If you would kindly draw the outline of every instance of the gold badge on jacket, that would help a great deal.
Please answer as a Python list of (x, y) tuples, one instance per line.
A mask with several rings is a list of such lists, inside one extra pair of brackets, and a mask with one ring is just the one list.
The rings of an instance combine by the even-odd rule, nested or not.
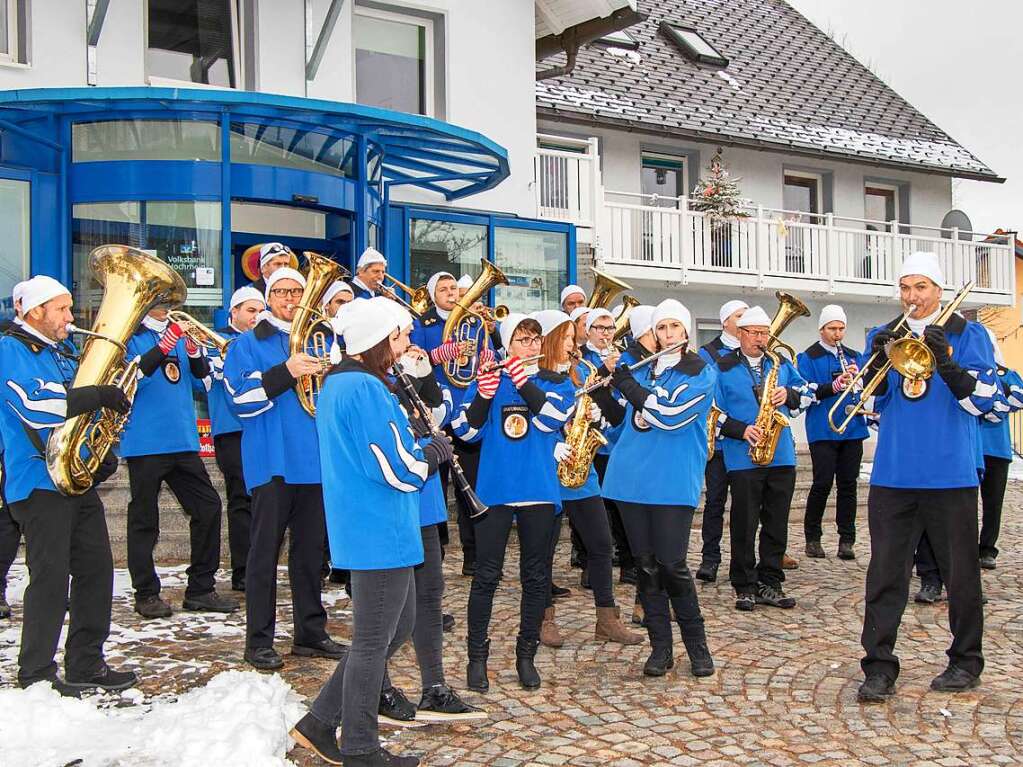
[(528, 408), (524, 405), (511, 405), (502, 408), (502, 426), (504, 434), (510, 439), (515, 440), (521, 439), (526, 435), (529, 426), (528, 413)]
[(162, 367), (164, 375), (170, 383), (175, 384), (180, 380), (181, 376), (180, 368), (176, 362), (168, 359), (164, 363)]
[(921, 378), (914, 379), (912, 378), (902, 378), (902, 392), (907, 399), (916, 400), (920, 398), (926, 393), (928, 386), (927, 379)]

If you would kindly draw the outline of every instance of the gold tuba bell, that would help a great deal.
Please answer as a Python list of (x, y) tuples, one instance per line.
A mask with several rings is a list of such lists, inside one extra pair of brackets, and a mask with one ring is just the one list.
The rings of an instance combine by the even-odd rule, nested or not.
[(330, 320), (320, 309), (323, 296), (328, 288), (345, 273), (344, 267), (329, 258), (311, 251), (306, 251), (302, 254), (307, 258), (306, 286), (293, 314), (289, 344), (289, 354), (308, 353), (320, 359), (322, 368), (319, 373), (301, 376), (296, 383), (295, 388), (300, 404), (309, 415), (315, 417), (316, 411), (316, 402), (325, 373), (330, 366), (327, 338), (322, 323)]
[[(461, 356), (444, 364), (444, 373), (451, 385), (460, 388), (467, 388), (476, 377), (478, 366), (478, 352), (487, 346), (489, 339), (486, 326), (485, 318), (470, 308), (495, 286), (508, 284), (508, 280), (500, 269), (489, 261), (481, 259), (482, 272), (465, 294), (456, 303), (450, 312), (443, 329), (442, 342), (454, 341), (467, 344), (467, 351)], [(499, 307), (493, 311), (493, 316), (498, 319), (507, 315), (507, 308)]]
[[(179, 306), (186, 300), (187, 289), (180, 276), (167, 264), (138, 249), (122, 245), (105, 245), (94, 249), (90, 255), (90, 267), (95, 278), (105, 289), (91, 331), (82, 331), (87, 337), (81, 352), (78, 369), (69, 388), (97, 385), (115, 385), (121, 388), (129, 400), (133, 400), (137, 387), (138, 363), (125, 360), (126, 344), (145, 315), (156, 305)], [(129, 416), (101, 408), (96, 412), (72, 417), (52, 430), (46, 445), (47, 470), (58, 491), (67, 496), (81, 495), (92, 487), (94, 475), (119, 437)]]
[(619, 292), (633, 289), (629, 284), (597, 269), (593, 268), (594, 286), (586, 306), (592, 309), (599, 308), (608, 308)]

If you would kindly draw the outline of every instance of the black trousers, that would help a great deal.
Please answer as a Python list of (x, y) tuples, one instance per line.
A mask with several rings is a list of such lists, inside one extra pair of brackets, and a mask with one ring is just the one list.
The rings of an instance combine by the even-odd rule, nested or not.
[(564, 508), (574, 535), (579, 535), (586, 553), (586, 565), (596, 607), (614, 607), (615, 603), (612, 580), (612, 539), (609, 521), (604, 501), (599, 495), (586, 498), (564, 501)]
[[(755, 594), (758, 582), (779, 588), (785, 577), (780, 563), (787, 547), (788, 522), (796, 474), (794, 465), (758, 468), (729, 472), (728, 477), (732, 498), (730, 522), (731, 559), (729, 574), (732, 586), (738, 594)], [(758, 561), (756, 548), (758, 527), (760, 531)]]
[(255, 488), (252, 494), (252, 517), (251, 542), (246, 568), (245, 592), (246, 600), (247, 648), (272, 647), (275, 634), (276, 616), (277, 566), (285, 531), (290, 531), (288, 559), (288, 570), (291, 589), (294, 627), (293, 640), (296, 645), (311, 645), (326, 638), (326, 614), (321, 601), (321, 569), (324, 555), (325, 521), (321, 484), (287, 484), (278, 476)]
[(807, 499), (804, 520), (805, 537), (807, 541), (820, 541), (822, 537), (822, 521), (826, 506), (833, 484), (837, 485), (836, 508), (836, 522), (840, 541), (854, 542), (856, 537), (857, 484), (862, 458), (863, 440), (822, 440), (809, 444), (813, 470), (813, 480)]
[(651, 647), (660, 648), (673, 646), (669, 607), (673, 610), (684, 638), (704, 638), (704, 624), (693, 579), (687, 565), (687, 556), (691, 526), (695, 509), (691, 506), (660, 505), (619, 502), (631, 549), (637, 563), (638, 593), (645, 612), (647, 630)]
[[(620, 511), (615, 501), (604, 498), (604, 504), (607, 511), (611, 532), (614, 544), (614, 549), (617, 554), (620, 569), (630, 569), (636, 566), (630, 547), (626, 531)], [(602, 486), (610, 455), (604, 454), (597, 454), (594, 460), (594, 467), (598, 475), (599, 480)]]
[(468, 643), (470, 648), (482, 646), (488, 638), (495, 591), (501, 579), (508, 538), (514, 519), (520, 545), (520, 581), (522, 592), (520, 607), (519, 639), (526, 643), (538, 641), (540, 626), (550, 588), (547, 571), (547, 562), (555, 516), (553, 504), (541, 504), (526, 507), (492, 506), (487, 514), (475, 524), (477, 560), (468, 602)]
[[(456, 504), (459, 539), (463, 554), (463, 560), (467, 563), (472, 563), (476, 561), (476, 549), (475, 522), (469, 515), (469, 506), (455, 486), (453, 492)], [(480, 443), (467, 443), (454, 436), (452, 432), (448, 426), (445, 430), (452, 438), (455, 453), (469, 485), (475, 488), (478, 472), (480, 452)], [(447, 497), (447, 489), (450, 482), (449, 469), (445, 468), (441, 475), (445, 498)]]
[(997, 557), (998, 551), (996, 545), (1000, 531), (1003, 502), (1011, 460), (997, 457), (985, 455), (985, 472), (980, 488), (982, 507), (982, 522), (980, 534), (980, 555)]
[(104, 661), (103, 647), (110, 630), (113, 577), (113, 563), (103, 504), (93, 489), (80, 496), (67, 497), (51, 491), (36, 490), (26, 499), (11, 505), (10, 512), (24, 533), (29, 581), (24, 598), (18, 681), (23, 685), (53, 677), (58, 670), (54, 661), (66, 613), (71, 611), (64, 661), (66, 675), (79, 679), (89, 678), (99, 671)]
[(728, 474), (725, 466), (723, 450), (715, 450), (705, 469), (705, 501), (702, 522), (702, 561), (718, 565), (722, 562), (720, 545), (723, 533), (725, 507), (728, 494)]
[(871, 541), (871, 555), (866, 581), (864, 622), (861, 643), (865, 652), (861, 665), (865, 674), (881, 673), (893, 680), (899, 675), (899, 660), (894, 651), (898, 630), (908, 597), (914, 546), (922, 530), (926, 532), (934, 551), (940, 572), (947, 584), (949, 599), (949, 624), (954, 639), (947, 652), (950, 663), (976, 675), (982, 672), (984, 665), (982, 652), (983, 616), (978, 548), (977, 491), (975, 487), (927, 490), (901, 489), (871, 486), (868, 498), (868, 519)]
[(166, 483), (189, 518), (191, 560), (187, 572), (186, 597), (199, 596), (213, 591), (220, 557), (221, 501), (197, 452), (182, 452), (127, 458), (131, 496), (127, 514), (127, 560), (136, 599), (159, 595), (161, 586), (155, 569), (153, 554), (159, 535), (159, 495), (162, 484)]
[(0, 505), (0, 593), (5, 589), (9, 570), (16, 557), (21, 537), (21, 532), (8, 507)]
[(250, 544), (251, 520), (251, 499), (245, 484), (241, 454), (241, 431), (214, 436), (216, 462), (224, 478), (227, 492), (227, 512), (229, 545), (231, 558), (232, 583), (235, 587), (244, 584), (246, 563)]
[(922, 530), (917, 541), (913, 560), (916, 566), (917, 574), (921, 581), (921, 585), (930, 585), (940, 589), (943, 583), (936, 556), (926, 531)]
[(553, 589), (553, 564), (556, 554), (556, 550), (560, 539), (563, 523), (564, 507), (561, 514), (556, 514), (552, 524), (546, 562), (546, 574), (548, 585), (545, 607), (550, 607), (554, 605), (552, 587)]

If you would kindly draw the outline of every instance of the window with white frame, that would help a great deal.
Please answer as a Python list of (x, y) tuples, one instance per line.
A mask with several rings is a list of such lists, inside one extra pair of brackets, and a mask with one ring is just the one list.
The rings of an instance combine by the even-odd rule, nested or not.
[(817, 174), (792, 171), (786, 171), (784, 176), (783, 199), (783, 207), (787, 212), (809, 214), (800, 218), (812, 223), (818, 223), (817, 219), (822, 210), (822, 181), (821, 176)]
[[(869, 183), (864, 188), (865, 220), (876, 222), (890, 222), (898, 220), (898, 189), (893, 185), (874, 183)], [(882, 227), (884, 231), (891, 231), (891, 225)]]
[(240, 88), (240, 47), (238, 15), (239, 10), (236, 0), (146, 0), (146, 72), (151, 84), (166, 80), (219, 87)]
[(353, 45), (355, 60), (355, 91), (357, 103), (414, 114), (433, 115), (433, 21), (423, 17), (357, 6), (353, 18)]
[(0, 62), (21, 62), (19, 0), (0, 0)]

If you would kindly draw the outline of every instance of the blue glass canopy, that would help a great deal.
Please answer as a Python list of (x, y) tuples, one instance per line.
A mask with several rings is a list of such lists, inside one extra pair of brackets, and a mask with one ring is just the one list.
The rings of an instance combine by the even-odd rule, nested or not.
[(340, 147), (352, 147), (351, 137), (363, 139), (372, 164), (378, 155), (384, 182), (390, 186), (409, 185), (426, 189), (453, 200), (492, 188), (510, 175), (506, 149), (482, 135), (432, 118), (346, 103), (245, 91), (143, 87), (116, 88), (58, 88), (0, 91), (0, 133), (14, 134), (11, 138), (44, 146), (58, 153), (66, 153), (67, 136), (56, 127), (64, 121), (166, 118), (176, 112), (184, 119), (229, 119), (232, 124), (263, 123), (286, 143), (288, 150), (318, 162), (343, 163), (347, 160), (338, 154)]

